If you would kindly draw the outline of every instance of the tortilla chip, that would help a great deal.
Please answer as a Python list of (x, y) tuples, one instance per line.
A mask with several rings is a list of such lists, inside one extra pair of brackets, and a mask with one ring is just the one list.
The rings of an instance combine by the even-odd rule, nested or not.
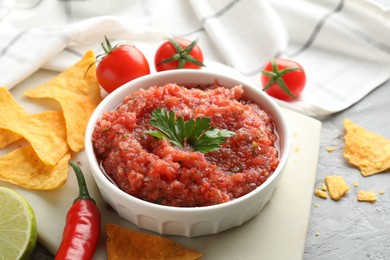
[(21, 139), (23, 138), (19, 135), (11, 131), (4, 129), (0, 129), (0, 149), (5, 147), (10, 144)]
[(93, 51), (88, 51), (81, 60), (51, 80), (33, 89), (24, 91), (26, 96), (34, 98), (51, 98), (60, 103), (65, 118), (67, 133), (67, 141), (72, 151), (77, 152), (84, 148), (84, 139), (86, 126), (92, 113), (101, 100), (100, 87), (96, 77), (96, 60)]
[(19, 117), (23, 116), (27, 114), (23, 108), (18, 104), (12, 96), (8, 89), (4, 87), (0, 87), (0, 111), (1, 111), (0, 115), (0, 119), (6, 118), (9, 117), (8, 113), (12, 113), (14, 116)]
[(153, 235), (139, 232), (113, 224), (106, 224), (107, 240), (108, 260), (128, 260), (135, 259), (139, 260), (144, 259), (198, 259), (202, 258), (202, 254), (194, 250), (186, 248), (166, 238), (157, 235)]
[(68, 151), (68, 146), (66, 140), (65, 122), (64, 121), (62, 112), (58, 111), (49, 111), (41, 113), (28, 115), (20, 118), (9, 118), (5, 121), (0, 121), (0, 128), (6, 129), (22, 136), (29, 142), (42, 162), (50, 166), (54, 166)]
[[(27, 114), (22, 107), (19, 106), (10, 93), (6, 87), (0, 87), (0, 122), (8, 121), (8, 118), (22, 118)], [(9, 130), (0, 128), (0, 148), (4, 148), (9, 144), (23, 138), (19, 135)]]
[(390, 168), (390, 141), (384, 137), (375, 133), (366, 130), (358, 126), (348, 119), (344, 119), (345, 135), (345, 146), (343, 156), (353, 165), (357, 166), (360, 170), (363, 176), (370, 176), (384, 171)]
[(328, 189), (329, 195), (333, 201), (334, 200), (337, 201), (342, 197), (348, 192), (350, 188), (347, 185), (344, 180), (341, 176), (326, 176), (325, 179), (326, 184)]
[(15, 150), (1, 157), (0, 158), (0, 179), (4, 181), (18, 185), (27, 189), (40, 190), (52, 190), (57, 188), (65, 183), (68, 172), (68, 162), (70, 159), (70, 154), (68, 153), (63, 156), (55, 166), (48, 166), (42, 162), (40, 160), (31, 145), (29, 145)]
[(358, 193), (357, 198), (359, 202), (368, 202), (372, 203), (376, 201), (377, 200), (377, 196), (376, 196), (375, 192), (368, 192), (363, 190), (359, 190)]

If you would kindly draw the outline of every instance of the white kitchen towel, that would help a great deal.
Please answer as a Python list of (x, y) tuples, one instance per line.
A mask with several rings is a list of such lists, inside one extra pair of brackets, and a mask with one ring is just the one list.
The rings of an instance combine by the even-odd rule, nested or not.
[(282, 103), (288, 107), (293, 108), (306, 114), (321, 117), (335, 113), (347, 108), (360, 100), (371, 91), (390, 79), (390, 9), (381, 7), (373, 2), (364, 0), (340, 0), (312, 1), (296, 0), (292, 1), (272, 0), (270, 2), (284, 22), (289, 33), (290, 40), (289, 49), (284, 55), (300, 62), (306, 70), (308, 79), (307, 86), (300, 100), (290, 103)]
[[(196, 38), (200, 38), (200, 44), (205, 53), (206, 59), (225, 63), (236, 64), (238, 68), (250, 68), (254, 66), (258, 67), (276, 55), (278, 51), (287, 49), (288, 38), (284, 25), (268, 3), (263, 1), (235, 1), (230, 3), (221, 1), (196, 1), (192, 3), (180, 1), (170, 1), (162, 6), (160, 1), (153, 1), (146, 7), (131, 4), (127, 1), (113, 0), (111, 4), (123, 5), (128, 12), (121, 13), (116, 8), (110, 16), (96, 16), (92, 18), (87, 18), (98, 13), (89, 13), (88, 5), (92, 11), (91, 1), (73, 2), (66, 2), (63, 7), (70, 9), (65, 11), (65, 15), (58, 18), (44, 16), (43, 11), (51, 9), (62, 15), (64, 11), (45, 0), (29, 12), (37, 12), (34, 16), (26, 10), (13, 9), (10, 14), (3, 20), (8, 26), (0, 27), (0, 38), (5, 40), (0, 42), (0, 74), (1, 84), (10, 88), (34, 71), (41, 67), (58, 70), (65, 69), (71, 60), (63, 57), (75, 54), (81, 55), (81, 51), (87, 47), (98, 50), (105, 35), (110, 39), (121, 40), (130, 40), (148, 56), (151, 64), (155, 51), (168, 35)], [(255, 12), (239, 24), (236, 18), (244, 15), (250, 11)], [(212, 23), (213, 27), (208, 27), (210, 32), (206, 31), (203, 26)], [(195, 10), (206, 16), (198, 18), (195, 14)], [(256, 31), (251, 30), (248, 26), (256, 24)], [(103, 4), (101, 0), (93, 4)], [(43, 16), (37, 20), (32, 18)], [(71, 13), (70, 6), (75, 10)], [(148, 11), (140, 10), (147, 7)], [(24, 13), (30, 14), (25, 18)], [(152, 48), (145, 48), (145, 44)], [(28, 22), (32, 21), (33, 25)]]
[(7, 1), (7, 5), (0, 6), (0, 84), (12, 88), (39, 68), (43, 68), (61, 71), (77, 60), (87, 48), (93, 48), (97, 52), (101, 51), (99, 45), (105, 35), (115, 40), (130, 40), (142, 49), (152, 65), (154, 51), (167, 35), (193, 39), (198, 38), (207, 60), (214, 61), (231, 66), (261, 89), (260, 77), (261, 69), (270, 58), (280, 56), (295, 59), (303, 65), (306, 71), (308, 82), (301, 98), (293, 102), (278, 102), (282, 105), (311, 116), (320, 117), (329, 115), (347, 108), (361, 99), (371, 91), (390, 78), (390, 16), (389, 11), (365, 0), (293, 0), (289, 1), (277, 0), (196, 0), (182, 1), (178, 0), (162, 1), (157, 0), (139, 1), (117, 0), (108, 1), (98, 0), (64, 0), (60, 1), (40, 0), (30, 1), (30, 6), (18, 6), (18, 2), (27, 2), (22, 0)]

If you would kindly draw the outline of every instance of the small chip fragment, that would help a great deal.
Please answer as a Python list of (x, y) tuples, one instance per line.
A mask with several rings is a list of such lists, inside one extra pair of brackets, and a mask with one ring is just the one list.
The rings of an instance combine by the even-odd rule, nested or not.
[(108, 260), (121, 260), (125, 259), (128, 260), (135, 259), (133, 260), (144, 259), (184, 259), (188, 260), (201, 258), (202, 254), (194, 250), (187, 248), (176, 243), (169, 239), (156, 235), (148, 234), (125, 228), (115, 224), (106, 224)]
[(358, 187), (358, 182), (356, 181), (354, 181), (353, 185), (354, 187)]
[(327, 199), (328, 196), (326, 191), (324, 191), (318, 188), (316, 188), (315, 193), (316, 196), (321, 198), (323, 199)]
[(328, 188), (329, 196), (330, 194), (331, 199), (337, 201), (346, 194), (349, 190), (350, 189), (345, 182), (342, 176), (326, 176), (325, 179), (326, 184)]
[(327, 191), (327, 187), (326, 184), (322, 183), (321, 186), (321, 190), (323, 191)]
[(345, 146), (343, 154), (346, 159), (353, 165), (359, 168), (363, 176), (370, 176), (384, 171), (390, 168), (390, 141), (384, 137), (360, 127), (348, 119), (344, 119), (345, 135)]
[(363, 190), (359, 190), (358, 193), (357, 198), (359, 202), (368, 202), (372, 203), (376, 201), (377, 200), (377, 196), (376, 196), (375, 192), (368, 192)]
[(334, 148), (332, 147), (328, 147), (327, 146), (326, 151), (330, 153), (334, 151)]
[(383, 195), (385, 192), (382, 190), (380, 190), (379, 193), (381, 195)]

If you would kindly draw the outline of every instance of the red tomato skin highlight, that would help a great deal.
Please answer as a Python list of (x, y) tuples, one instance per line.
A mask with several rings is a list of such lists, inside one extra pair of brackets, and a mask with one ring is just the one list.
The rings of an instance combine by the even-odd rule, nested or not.
[[(157, 72), (162, 71), (169, 70), (173, 70), (178, 68), (178, 61), (173, 61), (168, 63), (160, 64), (159, 63), (167, 59), (172, 57), (173, 55), (177, 54), (175, 47), (168, 41), (166, 41), (157, 49), (154, 60), (155, 66)], [(197, 45), (188, 53), (193, 57), (201, 62), (205, 59), (203, 57), (203, 53), (200, 47)], [(178, 42), (183, 49), (190, 45), (192, 41), (186, 39), (178, 38), (173, 39)], [(184, 66), (185, 69), (199, 69), (202, 67), (190, 62), (186, 62)]]
[(145, 75), (150, 74), (150, 68), (147, 60), (145, 56), (135, 47), (131, 45), (122, 45), (117, 48), (113, 49), (110, 53), (101, 60), (98, 65), (96, 70), (96, 74), (99, 84), (109, 93), (124, 84), (134, 79)]
[[(287, 68), (294, 68), (298, 67), (300, 70), (293, 71), (286, 74), (282, 77), (290, 91), (297, 97), (300, 96), (306, 84), (306, 75), (304, 70), (302, 66), (296, 62), (288, 59), (284, 59), (278, 58), (280, 59), (276, 59), (277, 66), (280, 71)], [(297, 100), (285, 93), (279, 85), (275, 82), (270, 88), (265, 91), (269, 95), (278, 99), (286, 101), (290, 101)], [(262, 85), (266, 86), (269, 81), (269, 77), (262, 74), (261, 77)], [(264, 68), (264, 70), (272, 72), (272, 64), (268, 63)]]

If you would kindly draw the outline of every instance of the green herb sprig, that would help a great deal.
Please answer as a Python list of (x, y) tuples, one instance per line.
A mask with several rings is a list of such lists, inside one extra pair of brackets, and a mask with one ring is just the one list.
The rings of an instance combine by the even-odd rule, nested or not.
[(221, 144), (225, 142), (227, 138), (235, 135), (235, 133), (225, 129), (221, 130), (210, 127), (210, 118), (206, 117), (193, 119), (186, 121), (181, 117), (176, 118), (174, 111), (168, 111), (165, 109), (155, 109), (152, 113), (152, 117), (149, 123), (159, 131), (146, 131), (146, 133), (160, 139), (165, 138), (177, 147), (184, 148), (185, 142), (188, 144), (196, 151), (204, 153), (217, 150), (219, 149)]

